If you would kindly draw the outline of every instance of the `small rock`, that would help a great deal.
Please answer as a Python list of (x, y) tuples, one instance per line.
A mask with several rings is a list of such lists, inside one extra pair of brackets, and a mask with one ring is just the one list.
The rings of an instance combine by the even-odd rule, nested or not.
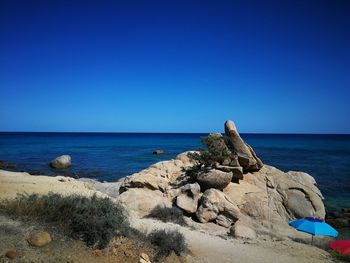
[(146, 253), (142, 253), (141, 252), (140, 257), (147, 261), (150, 261), (149, 257)]
[(103, 255), (103, 251), (99, 249), (97, 249), (93, 251), (94, 256), (97, 257), (101, 257)]
[(71, 165), (71, 157), (68, 155), (64, 155), (60, 156), (51, 161), (51, 163), (50, 164), (52, 168), (59, 169), (65, 169), (70, 167)]
[(153, 154), (156, 155), (164, 154), (164, 150), (160, 149), (153, 151)]
[(8, 251), (7, 251), (5, 255), (7, 258), (11, 259), (15, 259), (17, 255), (16, 251), (12, 250)]
[(144, 253), (141, 253), (140, 256), (139, 263), (151, 263), (151, 262), (148, 255)]
[(47, 232), (44, 231), (40, 232), (34, 233), (29, 236), (27, 240), (30, 245), (37, 247), (41, 247), (46, 245), (52, 241), (50, 234)]

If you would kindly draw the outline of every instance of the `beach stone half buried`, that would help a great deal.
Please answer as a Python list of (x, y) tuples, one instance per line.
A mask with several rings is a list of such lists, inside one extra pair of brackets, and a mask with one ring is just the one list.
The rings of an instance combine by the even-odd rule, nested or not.
[(65, 169), (70, 167), (71, 165), (71, 157), (68, 155), (63, 155), (61, 156), (60, 156), (51, 161), (50, 165), (52, 168), (59, 169)]

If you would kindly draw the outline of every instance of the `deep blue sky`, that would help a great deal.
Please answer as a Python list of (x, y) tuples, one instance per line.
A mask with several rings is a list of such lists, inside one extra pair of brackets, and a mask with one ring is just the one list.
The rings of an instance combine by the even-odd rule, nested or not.
[(30, 1), (0, 0), (0, 131), (113, 131), (154, 132), (207, 132), (222, 131), (225, 119), (233, 119), (241, 132), (290, 133), (350, 133), (350, 1), (331, 0), (327, 1), (201, 1), (151, 1)]

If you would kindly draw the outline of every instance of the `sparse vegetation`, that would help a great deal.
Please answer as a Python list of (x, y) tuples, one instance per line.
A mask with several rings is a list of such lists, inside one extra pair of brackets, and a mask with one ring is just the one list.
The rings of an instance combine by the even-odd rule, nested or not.
[(334, 259), (338, 261), (339, 262), (350, 262), (350, 256), (348, 255), (344, 255), (334, 251), (331, 251), (330, 253)]
[(169, 207), (160, 206), (158, 205), (153, 209), (148, 217), (149, 217), (161, 220), (163, 222), (171, 222), (176, 223), (180, 225), (186, 225), (186, 223), (183, 217), (183, 212), (179, 209), (175, 207), (167, 208)]
[(0, 205), (0, 212), (10, 216), (19, 217), (23, 219), (34, 219), (40, 222), (51, 223), (60, 226), (68, 231), (69, 235), (74, 238), (83, 240), (89, 246), (94, 246), (104, 248), (115, 235), (129, 235), (133, 232), (130, 227), (124, 210), (120, 205), (113, 203), (109, 198), (99, 198), (93, 195), (91, 198), (74, 195), (72, 196), (62, 196), (58, 194), (50, 193), (47, 195), (40, 196), (36, 194), (28, 195), (19, 195), (13, 200), (9, 200), (3, 201)]
[(230, 160), (231, 154), (230, 150), (227, 147), (224, 141), (223, 137), (222, 137), (218, 135), (209, 135), (209, 136), (201, 138), (202, 142), (206, 147), (206, 149), (199, 149), (199, 153), (197, 152), (192, 153), (188, 153), (188, 157), (200, 164), (198, 165), (203, 165), (206, 167), (212, 167), (215, 163), (219, 163), (221, 164), (228, 160)]
[(158, 257), (162, 258), (167, 256), (173, 251), (178, 255), (180, 255), (186, 251), (187, 245), (184, 237), (181, 233), (177, 231), (155, 230), (150, 233), (148, 237), (151, 243), (152, 244), (158, 247)]

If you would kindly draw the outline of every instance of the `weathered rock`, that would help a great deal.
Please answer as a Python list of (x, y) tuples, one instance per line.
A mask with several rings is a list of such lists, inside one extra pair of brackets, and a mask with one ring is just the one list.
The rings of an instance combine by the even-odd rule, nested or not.
[(243, 179), (243, 168), (241, 167), (226, 166), (218, 164), (216, 164), (215, 167), (217, 169), (226, 172), (231, 172), (232, 174), (232, 178), (239, 179), (239, 180)]
[(188, 167), (192, 166), (196, 164), (196, 161), (195, 161), (188, 157), (188, 154), (191, 153), (200, 153), (197, 151), (188, 151), (181, 153), (176, 156), (176, 160), (180, 160), (183, 164), (184, 168), (187, 167)]
[(153, 154), (156, 155), (164, 154), (164, 150), (160, 149), (153, 151)]
[(12, 250), (8, 251), (5, 253), (5, 255), (6, 257), (12, 260), (16, 258), (17, 254), (16, 251)]
[(245, 174), (244, 179), (239, 182), (239, 184), (231, 183), (223, 190), (228, 197), (237, 204), (241, 212), (255, 219), (260, 220), (270, 219), (279, 220), (286, 223), (290, 220), (301, 217), (314, 216), (324, 219), (325, 212), (322, 200), (322, 195), (315, 185), (312, 177), (304, 173), (298, 172), (291, 172), (285, 173), (271, 166), (265, 165), (259, 172)]
[(228, 147), (233, 153), (237, 154), (239, 163), (243, 168), (245, 172), (254, 171), (258, 171), (262, 167), (262, 163), (260, 159), (256, 155), (253, 150), (250, 146), (246, 144), (240, 136), (234, 124), (231, 120), (225, 121), (225, 138)]
[(149, 173), (141, 172), (140, 173), (136, 173), (131, 176), (126, 177), (124, 181), (122, 183), (119, 190), (120, 193), (125, 192), (127, 189), (132, 188), (146, 188), (152, 190), (158, 190), (162, 192), (165, 192), (169, 185), (169, 180), (166, 178)]
[(224, 172), (219, 170), (213, 169), (202, 169), (197, 175), (196, 181), (200, 184), (202, 190), (213, 188), (218, 189), (222, 189), (226, 187), (231, 181), (233, 176), (232, 172)]
[(38, 232), (30, 234), (30, 235), (27, 240), (29, 244), (36, 247), (40, 247), (44, 246), (48, 244), (52, 241), (49, 233), (45, 231), (40, 231), (42, 232)]
[(251, 239), (255, 239), (257, 236), (255, 230), (245, 224), (239, 220), (231, 227), (230, 231), (231, 235), (238, 238)]
[(195, 213), (197, 210), (198, 205), (198, 201), (201, 195), (200, 190), (200, 186), (197, 182), (193, 184), (188, 184), (180, 188), (181, 193), (177, 196), (176, 201), (176, 205), (188, 213)]
[(229, 218), (222, 214), (221, 214), (217, 216), (216, 220), (216, 224), (220, 225), (221, 226), (228, 228), (234, 223), (232, 219)]
[(200, 202), (200, 206), (197, 211), (196, 215), (200, 222), (204, 223), (212, 221), (216, 219), (219, 214), (222, 214), (234, 222), (239, 218), (240, 214), (239, 208), (232, 201), (226, 197), (224, 193), (216, 189), (209, 189), (204, 192), (201, 198)]
[[(155, 163), (146, 169), (143, 170), (128, 177), (144, 176), (146, 177), (145, 181), (150, 176), (160, 177), (165, 179), (168, 180), (168, 183), (172, 183), (177, 180), (177, 178), (185, 173), (186, 168), (193, 166), (193, 163), (189, 162), (184, 163), (184, 162), (178, 159), (175, 160), (163, 161)], [(129, 186), (125, 185), (126, 188), (132, 188), (135, 187), (131, 185)], [(129, 179), (133, 181), (133, 178)]]
[(50, 166), (56, 169), (65, 169), (70, 167), (71, 165), (71, 157), (68, 155), (63, 155), (61, 156), (60, 156), (51, 161)]
[(172, 207), (172, 204), (170, 200), (164, 196), (164, 194), (158, 190), (152, 190), (145, 188), (131, 188), (119, 195), (117, 198), (123, 205), (127, 207), (128, 210), (137, 214), (141, 217), (149, 215), (152, 210), (157, 206)]

